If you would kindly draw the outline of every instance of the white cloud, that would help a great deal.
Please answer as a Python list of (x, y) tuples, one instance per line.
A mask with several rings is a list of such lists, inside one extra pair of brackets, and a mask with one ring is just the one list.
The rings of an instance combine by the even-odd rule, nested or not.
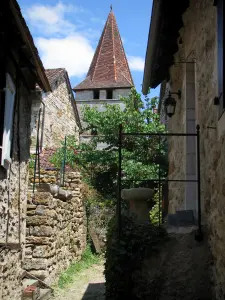
[[(78, 13), (89, 12), (79, 7), (72, 5), (67, 5), (60, 1), (54, 5), (34, 4), (25, 10), (24, 14), (31, 29), (33, 34), (37, 37), (35, 40), (42, 60), (45, 68), (57, 68), (61, 67), (66, 69), (70, 76), (75, 76), (79, 78), (84, 77), (86, 74), (90, 65), (94, 52), (94, 48), (101, 34), (102, 28), (94, 29), (90, 27), (90, 21), (94, 23), (105, 23), (105, 21), (98, 18), (94, 15), (90, 18), (88, 24), (84, 18), (77, 18)], [(144, 58), (137, 56), (128, 56), (129, 66), (132, 71), (143, 71), (144, 67)], [(122, 37), (123, 43), (127, 40), (123, 38)]]
[(25, 12), (25, 16), (28, 21), (34, 28), (38, 30), (44, 35), (60, 34), (65, 35), (72, 34), (76, 28), (74, 24), (68, 20), (67, 20), (65, 15), (68, 13), (82, 12), (83, 9), (75, 6), (69, 5), (65, 5), (59, 1), (55, 6), (36, 4), (28, 8)]
[(100, 18), (93, 17), (89, 20), (91, 20), (91, 22), (98, 23), (105, 24), (105, 20), (100, 19)]
[(36, 43), (41, 55), (42, 60), (45, 68), (66, 68), (70, 76), (82, 77), (86, 74), (91, 62), (94, 53), (94, 49), (92, 47), (90, 43), (86, 38), (81, 36), (75, 33), (74, 35), (63, 38), (52, 38), (48, 39), (44, 38), (40, 38), (36, 39)]
[(143, 71), (144, 69), (144, 59), (142, 57), (136, 56), (127, 56), (129, 64), (130, 69), (134, 71)]

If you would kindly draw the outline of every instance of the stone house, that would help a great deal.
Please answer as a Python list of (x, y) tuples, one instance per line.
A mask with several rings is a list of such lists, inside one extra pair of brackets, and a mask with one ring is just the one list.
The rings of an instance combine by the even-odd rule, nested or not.
[(75, 135), (79, 141), (79, 133), (81, 126), (79, 115), (67, 71), (61, 67), (57, 69), (47, 69), (45, 72), (51, 86), (51, 92), (44, 93), (40, 88), (37, 88), (37, 93), (41, 94), (42, 102), (33, 103), (32, 110), (32, 118), (31, 122), (32, 138), (31, 151), (35, 152), (36, 145), (39, 114), (40, 111), (40, 127), (39, 131), (40, 143), (40, 151), (43, 148), (54, 148), (59, 147), (66, 136)]
[[(224, 156), (225, 148), (225, 105), (223, 93), (223, 0), (206, 0), (162, 1), (154, 0), (153, 4), (146, 56), (143, 83), (143, 93), (146, 94), (149, 87), (154, 88), (161, 84), (160, 103), (161, 119), (166, 125), (169, 132), (195, 133), (197, 124), (200, 124), (200, 158), (201, 206), (202, 222), (209, 231), (209, 242), (214, 260), (213, 275), (214, 273), (215, 290), (217, 299), (225, 299), (225, 256), (224, 252), (225, 242), (225, 212), (224, 208), (225, 196), (225, 160)], [(196, 139), (192, 137), (172, 137), (168, 139), (169, 173), (169, 179), (193, 179), (197, 177), (196, 160)], [(169, 213), (174, 213), (178, 210), (191, 210), (196, 213), (198, 209), (196, 187), (196, 183), (189, 183), (184, 186), (172, 183), (169, 186)], [(176, 103), (175, 113), (171, 117), (165, 116), (165, 99), (168, 99), (168, 92), (176, 93), (181, 90), (181, 98), (174, 96)]]
[[(127, 97), (129, 94), (131, 89), (134, 85), (122, 41), (114, 13), (111, 9), (106, 22), (88, 72), (84, 80), (73, 88), (73, 89), (76, 94), (76, 101), (81, 120), (82, 120), (82, 108), (84, 105), (97, 106), (100, 111), (104, 109), (102, 104), (106, 103), (109, 104), (118, 104), (121, 108), (125, 107), (123, 103), (120, 99), (120, 97)], [(83, 140), (88, 141), (90, 137), (91, 131), (82, 133), (80, 139)], [(105, 146), (99, 144), (98, 147), (99, 149)], [(83, 124), (85, 126), (84, 121)]]
[(10, 1), (2, 0), (0, 8), (0, 29), (1, 33), (0, 40), (1, 47), (0, 52), (0, 155), (0, 299), (8, 300), (21, 299), (21, 289), (22, 264), (24, 257), (24, 250), (26, 227), (25, 217), (27, 200), (28, 172), (28, 165), (30, 145), (30, 125), (32, 101), (41, 101), (34, 92), (37, 83), (45, 92), (49, 92), (51, 88), (47, 78), (41, 61), (29, 30), (21, 13), (19, 6), (15, 0)]

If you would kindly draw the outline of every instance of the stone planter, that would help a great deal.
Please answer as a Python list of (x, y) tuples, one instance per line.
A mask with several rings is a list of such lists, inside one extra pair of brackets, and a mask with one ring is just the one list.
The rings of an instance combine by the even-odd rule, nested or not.
[(121, 196), (123, 200), (125, 200), (129, 201), (129, 211), (131, 215), (135, 215), (136, 216), (138, 221), (141, 222), (148, 222), (150, 221), (149, 214), (149, 210), (147, 200), (148, 200), (152, 199), (154, 192), (154, 190), (147, 188), (132, 188), (130, 189), (123, 189), (121, 192)]

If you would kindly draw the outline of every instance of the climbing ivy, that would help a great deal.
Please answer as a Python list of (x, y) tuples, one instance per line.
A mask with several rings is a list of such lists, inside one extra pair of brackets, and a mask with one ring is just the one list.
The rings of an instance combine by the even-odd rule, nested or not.
[[(134, 300), (139, 299), (147, 299), (142, 297), (146, 292), (146, 290), (140, 290), (137, 285), (137, 278), (134, 278), (134, 273), (141, 269), (144, 259), (154, 255), (158, 252), (158, 247), (166, 241), (167, 234), (163, 228), (155, 226), (150, 223), (144, 224), (137, 223), (134, 219), (126, 215), (122, 215), (122, 222), (120, 240), (118, 237), (118, 230), (116, 220), (114, 217), (110, 222), (107, 236), (107, 244), (105, 268), (106, 286), (106, 300), (115, 300), (130, 299)], [(139, 294), (135, 294), (137, 290)], [(145, 289), (149, 287), (145, 287)]]

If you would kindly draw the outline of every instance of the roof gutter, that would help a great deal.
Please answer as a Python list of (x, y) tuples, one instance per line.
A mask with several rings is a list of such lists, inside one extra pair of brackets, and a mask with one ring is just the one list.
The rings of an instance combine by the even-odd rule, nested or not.
[(159, 101), (158, 110), (160, 114), (162, 106), (163, 102), (163, 99), (165, 95), (166, 89), (166, 81), (164, 81), (161, 83), (160, 92)]
[(147, 95), (149, 90), (150, 84), (151, 75), (153, 67), (154, 57), (156, 50), (157, 41), (158, 33), (158, 28), (160, 16), (160, 12), (162, 0), (153, 0), (151, 17), (151, 21), (150, 26), (148, 38), (147, 48), (145, 60), (145, 64), (143, 80), (142, 87), (142, 94)]
[(74, 96), (72, 87), (71, 86), (71, 85), (67, 71), (65, 70), (66, 75), (66, 79), (68, 87), (69, 87), (70, 91), (69, 91), (72, 98), (72, 100), (71, 100), (74, 111), (75, 117), (78, 124), (79, 129), (80, 129), (81, 131), (82, 127), (78, 111)]

